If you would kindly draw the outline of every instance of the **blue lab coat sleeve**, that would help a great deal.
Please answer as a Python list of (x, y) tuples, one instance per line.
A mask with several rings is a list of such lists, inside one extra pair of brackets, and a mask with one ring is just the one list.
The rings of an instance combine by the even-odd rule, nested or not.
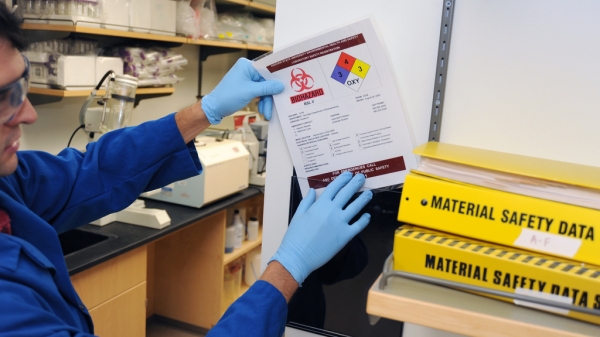
[(220, 320), (208, 333), (206, 337), (230, 337), (234, 336), (255, 337), (277, 337), (282, 336), (285, 330), (287, 311), (287, 305), (285, 299), (279, 290), (269, 283), (265, 281), (259, 280), (252, 285), (248, 291), (233, 303), (227, 310)]
[(66, 337), (77, 337), (92, 336), (85, 322), (71, 304), (63, 298), (53, 278), (58, 273), (56, 269), (48, 259), (29, 243), (13, 236), (0, 234), (0, 255), (2, 259), (0, 270), (0, 336), (22, 337), (39, 336)]
[(185, 144), (172, 115), (136, 126), (112, 131), (102, 136), (97, 142), (89, 144), (85, 153), (69, 147), (56, 155), (35, 151), (19, 151), (19, 168), (9, 179), (13, 179), (14, 193), (13, 198), (19, 200), (35, 213), (54, 227), (59, 233), (85, 224), (129, 206), (142, 192), (159, 188), (176, 181), (185, 179), (200, 173), (202, 168), (193, 142)]

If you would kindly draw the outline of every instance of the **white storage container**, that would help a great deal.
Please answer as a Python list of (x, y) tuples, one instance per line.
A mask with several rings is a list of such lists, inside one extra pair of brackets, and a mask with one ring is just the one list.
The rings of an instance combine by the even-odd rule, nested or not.
[(150, 1), (151, 5), (151, 33), (156, 34), (174, 36), (176, 35), (176, 12), (177, 2), (170, 0), (145, 0)]
[(103, 9), (104, 12), (102, 24), (104, 28), (111, 29), (128, 31), (130, 28), (129, 21), (130, 13), (129, 15), (130, 0), (104, 0)]
[(56, 70), (57, 66), (56, 61), (50, 53), (42, 52), (27, 51), (23, 53), (28, 59), (30, 63), (30, 67), (29, 74), (30, 82), (34, 84), (47, 84), (51, 83), (50, 77)]
[(151, 20), (152, 4), (151, 0), (130, 0), (129, 8), (130, 18), (129, 23), (132, 31), (144, 33), (149, 33), (152, 25)]
[(95, 81), (95, 72), (96, 56), (90, 55), (84, 56), (60, 56), (58, 59), (56, 79), (54, 84), (66, 89), (67, 90), (74, 90), (91, 89), (97, 84)]
[[(114, 71), (118, 75), (123, 75), (124, 67), (124, 63), (122, 59), (118, 57), (96, 57), (95, 76), (95, 82), (94, 80), (95, 86), (99, 82), (106, 73), (110, 70)], [(103, 87), (105, 87), (108, 81), (104, 81)]]

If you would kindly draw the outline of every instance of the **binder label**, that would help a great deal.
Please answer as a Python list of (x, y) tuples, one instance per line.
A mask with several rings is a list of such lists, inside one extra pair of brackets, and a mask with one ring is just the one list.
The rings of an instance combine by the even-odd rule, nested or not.
[(515, 246), (549, 253), (567, 257), (573, 258), (578, 251), (582, 243), (582, 241), (578, 239), (570, 238), (560, 235), (528, 229), (529, 228), (522, 228), (521, 234), (517, 238), (514, 243)]

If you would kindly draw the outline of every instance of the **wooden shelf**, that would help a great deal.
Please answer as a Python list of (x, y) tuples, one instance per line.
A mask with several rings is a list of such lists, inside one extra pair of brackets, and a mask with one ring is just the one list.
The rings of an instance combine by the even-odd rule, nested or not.
[(87, 27), (83, 26), (67, 25), (41, 24), (27, 23), (23, 23), (22, 28), (26, 30), (53, 31), (65, 32), (107, 36), (150, 40), (166, 42), (181, 43), (187, 43), (188, 39), (184, 37), (153, 34), (117, 30), (101, 28)]
[(275, 14), (276, 12), (276, 7), (268, 4), (258, 3), (253, 1), (245, 0), (219, 0), (217, 4), (226, 4), (241, 5), (246, 7), (250, 10), (255, 10), (266, 13), (271, 14)]
[(271, 51), (273, 47), (266, 45), (256, 45), (240, 42), (238, 43), (234, 42), (214, 40), (194, 39), (178, 36), (170, 36), (154, 34), (144, 33), (98, 28), (67, 25), (39, 24), (25, 23), (21, 27), (26, 30), (47, 31), (54, 31), (95, 35), (148, 40), (173, 43), (188, 44), (236, 49), (264, 51)]
[(379, 289), (379, 278), (369, 291), (367, 302), (367, 313), (371, 315), (471, 336), (491, 337), (500, 335), (510, 337), (577, 337), (600, 336), (600, 326), (540, 311), (519, 306), (513, 304), (443, 287), (396, 277), (389, 280), (387, 287), (383, 290)]
[[(87, 90), (65, 90), (51, 89), (31, 87), (29, 89), (29, 94), (35, 94), (58, 97), (86, 97), (90, 95), (91, 89)], [(136, 90), (136, 95), (150, 95), (165, 94), (165, 95), (174, 93), (175, 89), (172, 87), (165, 87), (161, 88), (140, 88)], [(105, 94), (105, 90), (99, 90), (97, 94), (99, 97)]]
[(223, 266), (227, 265), (232, 262), (236, 259), (244, 255), (255, 248), (262, 244), (262, 227), (259, 227), (259, 232), (258, 239), (254, 241), (244, 241), (241, 248), (235, 249), (232, 253), (228, 253), (224, 254), (223, 262)]

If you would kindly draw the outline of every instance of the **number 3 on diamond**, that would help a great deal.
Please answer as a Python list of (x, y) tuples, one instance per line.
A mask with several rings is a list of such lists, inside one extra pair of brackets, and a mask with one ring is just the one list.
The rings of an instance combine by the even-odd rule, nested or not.
[(341, 72), (338, 72), (340, 78), (341, 77), (343, 76)]
[(362, 72), (363, 70), (361, 66), (358, 66), (359, 71)]

